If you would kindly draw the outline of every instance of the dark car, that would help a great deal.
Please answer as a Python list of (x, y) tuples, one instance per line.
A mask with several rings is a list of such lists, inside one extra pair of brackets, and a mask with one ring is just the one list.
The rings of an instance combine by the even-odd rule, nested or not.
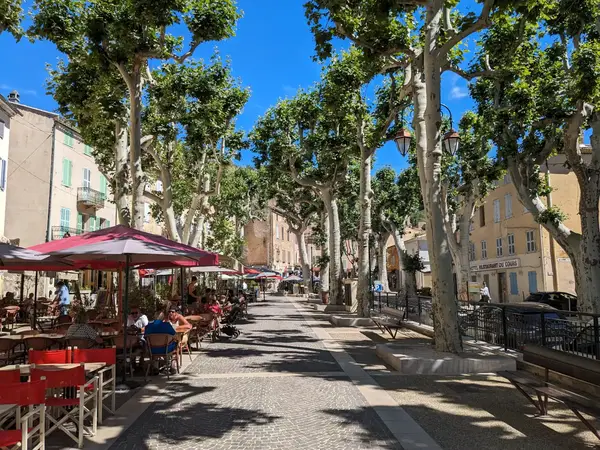
[(532, 302), (545, 304), (551, 306), (556, 309), (564, 311), (577, 311), (577, 297), (571, 294), (563, 292), (537, 292), (529, 295), (525, 300), (525, 302)]

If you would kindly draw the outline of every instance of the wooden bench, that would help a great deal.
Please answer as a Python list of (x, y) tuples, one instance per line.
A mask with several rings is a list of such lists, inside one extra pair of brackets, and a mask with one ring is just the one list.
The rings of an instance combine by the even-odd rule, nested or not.
[(381, 313), (385, 316), (381, 317), (371, 317), (372, 321), (375, 323), (382, 333), (385, 332), (389, 333), (394, 340), (398, 331), (402, 326), (402, 321), (404, 317), (404, 313), (398, 310), (392, 308), (386, 307), (382, 307)]
[[(600, 441), (600, 433), (581, 413), (585, 413), (595, 417), (600, 417), (600, 408), (598, 399), (588, 397), (549, 383), (549, 373), (553, 372), (565, 375), (577, 380), (600, 386), (600, 361), (535, 345), (526, 345), (523, 350), (523, 361), (544, 368), (545, 375), (544, 379), (526, 375), (521, 372), (498, 372), (498, 375), (505, 377), (537, 408), (541, 415), (546, 415), (548, 411), (548, 399), (550, 398), (567, 406)], [(535, 393), (537, 400), (532, 397), (528, 391)]]

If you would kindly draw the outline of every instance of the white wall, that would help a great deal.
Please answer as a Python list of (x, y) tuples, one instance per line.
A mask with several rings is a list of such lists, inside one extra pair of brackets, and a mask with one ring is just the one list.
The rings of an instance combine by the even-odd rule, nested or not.
[[(8, 162), (11, 118), (4, 111), (0, 109), (0, 121), (4, 122), (4, 129), (3, 136), (0, 140), (0, 159), (6, 161), (6, 169), (5, 177), (8, 177)], [(4, 236), (5, 229), (6, 203), (6, 190), (8, 187), (8, 181), (6, 184), (6, 189), (3, 190), (0, 187), (0, 235)], [(0, 169), (1, 171), (1, 164)]]

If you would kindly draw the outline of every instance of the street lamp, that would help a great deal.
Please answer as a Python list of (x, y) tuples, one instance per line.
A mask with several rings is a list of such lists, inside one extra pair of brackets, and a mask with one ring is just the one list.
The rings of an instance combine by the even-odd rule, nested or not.
[[(402, 111), (402, 116), (401, 127), (399, 131), (395, 134), (394, 140), (397, 146), (398, 150), (402, 156), (406, 156), (410, 148), (412, 137), (411, 133), (406, 129), (404, 127), (404, 108)], [(398, 115), (396, 117), (396, 125), (399, 121)]]
[(452, 114), (449, 108), (443, 104), (439, 106), (445, 108), (448, 112), (451, 125), (451, 129), (444, 136), (442, 142), (444, 150), (449, 154), (453, 156), (455, 155), (459, 147), (460, 141), (460, 135), (452, 126), (453, 123)]

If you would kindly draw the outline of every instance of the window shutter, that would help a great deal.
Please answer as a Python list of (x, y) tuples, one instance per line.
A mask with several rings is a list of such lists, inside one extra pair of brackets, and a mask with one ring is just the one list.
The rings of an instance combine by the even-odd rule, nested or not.
[(78, 213), (77, 220), (77, 230), (79, 231), (83, 231), (83, 215), (80, 213)]
[(105, 223), (105, 228), (109, 228), (111, 226), (110, 224), (110, 220), (106, 220)]
[(0, 139), (2, 139), (4, 138), (5, 122), (1, 120), (0, 121)]
[(1, 159), (0, 176), (0, 188), (3, 192), (6, 188), (7, 172), (7, 161), (3, 159)]
[(72, 181), (72, 168), (73, 166), (72, 161), (68, 160), (68, 185), (70, 188)]
[(538, 291), (537, 284), (537, 272), (535, 271), (528, 272), (529, 289), (530, 293), (534, 293)]
[(107, 186), (107, 181), (104, 175), (101, 174), (100, 177), (100, 192), (105, 196), (106, 196)]
[(515, 272), (511, 272), (509, 275), (510, 281), (510, 289), (511, 295), (518, 295), (518, 293), (517, 274)]

